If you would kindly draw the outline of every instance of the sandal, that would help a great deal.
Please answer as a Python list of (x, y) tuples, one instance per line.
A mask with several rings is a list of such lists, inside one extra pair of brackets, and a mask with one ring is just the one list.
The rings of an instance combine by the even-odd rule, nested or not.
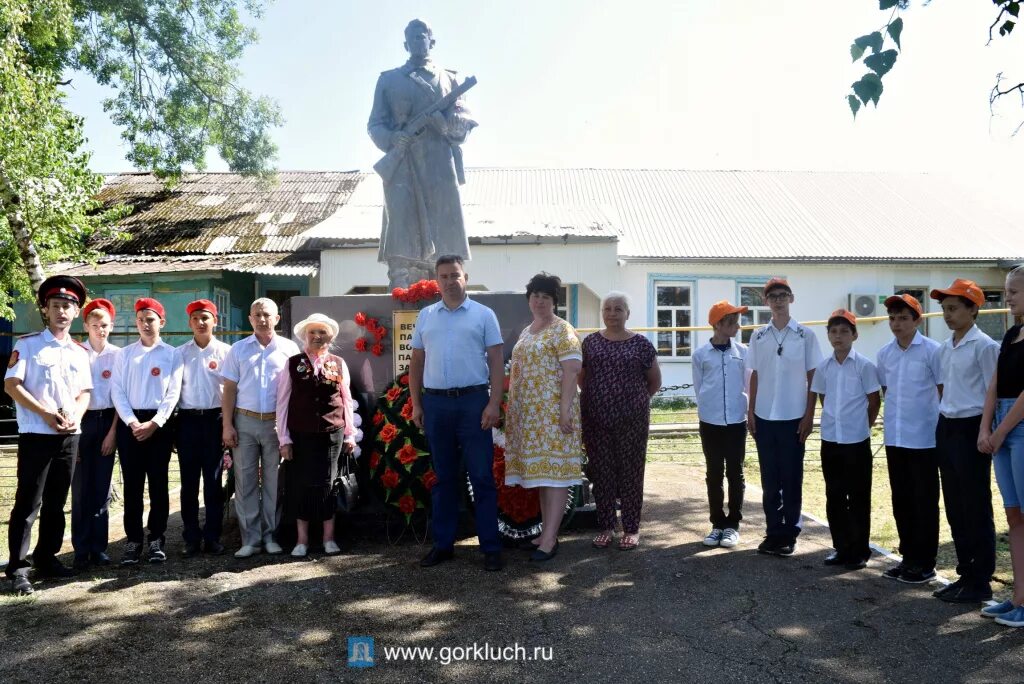
[(626, 534), (621, 539), (618, 546), (620, 551), (627, 551), (636, 549), (639, 544), (639, 534)]
[(605, 549), (609, 547), (613, 540), (613, 532), (603, 531), (592, 540), (592, 547), (599, 549)]

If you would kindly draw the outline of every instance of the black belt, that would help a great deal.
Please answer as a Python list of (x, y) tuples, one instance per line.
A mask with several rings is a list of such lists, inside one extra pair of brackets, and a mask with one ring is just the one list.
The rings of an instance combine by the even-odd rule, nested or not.
[(221, 413), (222, 409), (220, 406), (215, 408), (199, 409), (178, 409), (178, 414), (186, 416), (197, 416), (210, 415), (216, 413)]
[(103, 409), (90, 409), (85, 412), (84, 416), (101, 416), (115, 411), (114, 407)]
[(443, 389), (424, 388), (423, 390), (426, 394), (443, 396), (451, 398), (456, 398), (461, 396), (478, 392), (485, 391), (490, 387), (486, 384), (477, 385), (457, 388)]

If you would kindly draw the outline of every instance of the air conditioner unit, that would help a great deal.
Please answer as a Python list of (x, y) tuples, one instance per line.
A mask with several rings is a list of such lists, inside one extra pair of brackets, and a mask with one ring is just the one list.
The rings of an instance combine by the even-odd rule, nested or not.
[(859, 317), (866, 317), (882, 315), (884, 312), (884, 302), (887, 296), (885, 295), (849, 293), (848, 296), (848, 305), (847, 309)]

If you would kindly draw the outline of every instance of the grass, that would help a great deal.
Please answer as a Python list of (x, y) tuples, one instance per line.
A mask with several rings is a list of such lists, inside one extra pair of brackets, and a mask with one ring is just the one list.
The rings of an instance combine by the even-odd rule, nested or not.
[[(881, 431), (878, 427), (872, 433), (872, 448), (873, 452), (871, 540), (882, 548), (897, 553), (898, 537), (892, 513), (891, 496)], [(816, 431), (808, 440), (804, 466), (803, 507), (805, 511), (825, 521), (825, 487), (820, 464), (820, 437)], [(696, 433), (682, 436), (649, 440), (648, 460), (677, 462), (702, 467), (704, 459), (699, 437)], [(1007, 527), (1000, 496), (993, 477), (992, 487), (997, 543), (995, 581), (1012, 587), (1012, 571), (1007, 538)], [(956, 557), (942, 502), (940, 497), (940, 533), (937, 571), (947, 577), (955, 578)], [(756, 448), (752, 439), (748, 437), (744, 472), (748, 483), (760, 486), (760, 476)], [(745, 507), (760, 506), (759, 497), (747, 496)]]

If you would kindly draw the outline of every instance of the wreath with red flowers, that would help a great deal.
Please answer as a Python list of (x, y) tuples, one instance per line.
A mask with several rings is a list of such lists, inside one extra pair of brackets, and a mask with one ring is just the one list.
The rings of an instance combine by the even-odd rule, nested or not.
[[(424, 433), (411, 422), (412, 406), (408, 384), (408, 373), (403, 373), (387, 389), (379, 399), (372, 419), (376, 432), (368, 463), (370, 480), (377, 486), (385, 503), (396, 508), (405, 516), (408, 523), (416, 510), (429, 510), (431, 505), (430, 492), (437, 480)], [(509, 379), (505, 377), (500, 426), (493, 431), (495, 439), (493, 472), (497, 489), (499, 531), (505, 536), (516, 540), (538, 534), (540, 521), (539, 491), (518, 486), (506, 486), (504, 482), (505, 464), (504, 435), (500, 427), (504, 423)]]
[(375, 356), (381, 356), (384, 351), (383, 341), (387, 334), (387, 329), (375, 318), (369, 317), (363, 312), (357, 312), (354, 317), (354, 321), (357, 326), (366, 330), (370, 335), (372, 339), (372, 345), (366, 336), (357, 337), (354, 344), (354, 349), (359, 352), (365, 352), (369, 351)]
[(424, 300), (433, 299), (440, 295), (440, 289), (436, 281), (423, 279), (413, 284), (408, 288), (394, 288), (391, 293), (393, 298), (405, 303), (416, 303)]

